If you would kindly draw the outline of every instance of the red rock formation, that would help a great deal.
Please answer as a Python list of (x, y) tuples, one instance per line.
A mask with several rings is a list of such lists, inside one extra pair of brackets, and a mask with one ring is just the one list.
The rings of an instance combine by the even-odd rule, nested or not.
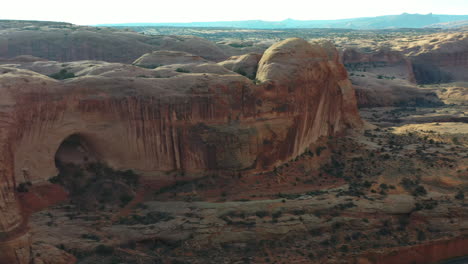
[(466, 72), (468, 68), (468, 34), (465, 32), (457, 33), (444, 33), (419, 36), (417, 41), (408, 42), (408, 39), (400, 39), (390, 40), (386, 45), (391, 48), (380, 49), (376, 51), (368, 52), (352, 48), (344, 50), (342, 56), (343, 62), (349, 69), (365, 67), (367, 71), (385, 75), (392, 75), (398, 78), (407, 80), (421, 84), (425, 84), (442, 83), (454, 81), (467, 81), (468, 79)]
[(355, 49), (346, 49), (342, 51), (342, 61), (350, 72), (351, 79), (355, 87), (358, 105), (360, 107), (404, 106), (421, 106), (438, 105), (442, 104), (436, 94), (430, 91), (420, 89), (415, 85), (416, 79), (414, 71), (415, 67), (411, 60), (399, 51), (384, 49), (372, 52), (366, 52)]
[(13, 24), (12, 28), (4, 29), (0, 29), (0, 58), (11, 58), (22, 55), (30, 55), (50, 60), (63, 61), (94, 60), (101, 60), (111, 62), (116, 62), (131, 63), (143, 54), (157, 50), (167, 50), (188, 52), (203, 57), (208, 60), (221, 61), (227, 58), (227, 54), (215, 44), (203, 38), (192, 36), (150, 36), (128, 31), (123, 31), (106, 28), (83, 27), (72, 25), (52, 29), (47, 26), (40, 26), (33, 30), (24, 29), (20, 27), (15, 29)]
[(412, 63), (402, 52), (384, 49), (372, 52), (365, 52), (354, 49), (346, 49), (342, 51), (342, 61), (349, 69), (358, 68), (363, 69), (365, 68), (367, 72), (373, 72), (389, 76), (393, 76), (413, 82), (416, 81), (414, 76)]
[(232, 71), (236, 72), (249, 78), (254, 79), (256, 75), (258, 69), (258, 64), (262, 56), (261, 54), (250, 53), (245, 55), (237, 56), (232, 56), (227, 60), (219, 63), (219, 64)]
[[(263, 171), (296, 157), (321, 138), (339, 134), (349, 128), (359, 128), (362, 124), (358, 114), (353, 90), (336, 50), (329, 46), (312, 45), (302, 39), (289, 39), (273, 46), (267, 51), (260, 62), (257, 77), (261, 84), (256, 86), (249, 79), (234, 73), (230, 75), (206, 74), (183, 74), (170, 78), (150, 78), (87, 76), (64, 81), (57, 81), (31, 71), (0, 67), (0, 113), (2, 129), (0, 144), (2, 148), (0, 163), (3, 191), (0, 207), (8, 217), (1, 222), (0, 231), (10, 234), (22, 223), (14, 190), (21, 182), (43, 183), (56, 174), (54, 159), (56, 152), (63, 140), (72, 135), (76, 135), (87, 144), (98, 158), (115, 168), (136, 170), (148, 177), (164, 178), (160, 171), (182, 170), (191, 172), (217, 170), (248, 170)], [(9, 263), (27, 263), (22, 260), (15, 259), (8, 253), (24, 247), (25, 243), (16, 244), (11, 240), (14, 245), (4, 251)]]
[(420, 83), (424, 84), (455, 81), (468, 81), (466, 73), (468, 66), (468, 33), (453, 33), (451, 34), (445, 34), (431, 35), (427, 36), (422, 41), (418, 42), (418, 46), (411, 46), (403, 50), (412, 62), (416, 80)]
[(209, 62), (201, 57), (190, 54), (185, 52), (181, 52), (169, 51), (164, 50), (162, 51), (153, 51), (155, 52), (145, 54), (133, 62), (133, 64), (142, 67), (151, 68), (155, 68), (159, 66), (177, 64), (202, 63)]
[(458, 239), (442, 240), (418, 245), (395, 249), (390, 252), (371, 253), (365, 256), (356, 259), (355, 263), (360, 264), (392, 264), (396, 263), (403, 264), (425, 264), (438, 263), (441, 261), (453, 258), (465, 256), (468, 254), (468, 238), (456, 238)]

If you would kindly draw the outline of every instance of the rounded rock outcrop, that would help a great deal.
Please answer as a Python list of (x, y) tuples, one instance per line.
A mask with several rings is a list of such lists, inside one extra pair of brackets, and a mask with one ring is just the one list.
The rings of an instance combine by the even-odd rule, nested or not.
[[(24, 223), (15, 193), (16, 188), (20, 183), (48, 184), (47, 180), (57, 173), (54, 157), (62, 142), (73, 135), (79, 135), (103, 162), (114, 169), (132, 169), (153, 180), (172, 180), (171, 176), (160, 172), (175, 171), (187, 172), (185, 180), (216, 171), (240, 171), (259, 172), (268, 171), (296, 157), (330, 136), (338, 136), (350, 128), (359, 129), (362, 123), (358, 115), (354, 92), (343, 65), (337, 59), (333, 50), (298, 39), (289, 39), (270, 47), (260, 61), (257, 78), (262, 83), (256, 83), (215, 63), (192, 64), (191, 73), (182, 72), (169, 78), (151, 77), (134, 77), (133, 70), (140, 67), (128, 65), (97, 63), (89, 71), (79, 65), (72, 66), (78, 76), (57, 80), (29, 70), (7, 67), (0, 67), (0, 161), (0, 209), (15, 217), (15, 222)], [(0, 232), (14, 233), (15, 225), (0, 221)], [(3, 252), (13, 252), (28, 246), (14, 244)], [(157, 73), (161, 69), (152, 70), (139, 68), (147, 74)], [(173, 69), (176, 64), (160, 67)], [(119, 75), (117, 70), (122, 68), (124, 74)], [(10, 263), (25, 263), (13, 259)]]
[(228, 60), (218, 63), (228, 69), (235, 72), (245, 76), (248, 78), (253, 79), (255, 78), (257, 72), (258, 64), (262, 56), (261, 54), (253, 53), (243, 55), (239, 56), (231, 56)]
[(142, 55), (142, 56), (133, 62), (133, 64), (141, 67), (150, 68), (155, 68), (161, 66), (175, 64), (180, 64), (201, 63), (205, 63), (208, 61), (201, 57), (191, 54), (185, 52), (175, 51), (169, 51), (163, 50), (165, 51), (156, 51)]

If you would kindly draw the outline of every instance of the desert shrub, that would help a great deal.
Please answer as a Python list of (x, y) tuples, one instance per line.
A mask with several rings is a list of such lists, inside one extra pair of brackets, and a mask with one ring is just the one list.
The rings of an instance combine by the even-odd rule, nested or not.
[(303, 215), (305, 214), (305, 210), (303, 209), (296, 209), (291, 212), (295, 215)]
[(235, 48), (241, 48), (253, 46), (249, 44), (239, 43), (232, 43), (228, 44), (228, 45)]
[(29, 192), (29, 187), (32, 186), (31, 182), (26, 182), (24, 183), (20, 183), (17, 188), (16, 187), (17, 192)]
[(50, 178), (49, 177), (49, 182), (53, 184), (60, 184), (61, 182), (61, 180), (59, 176), (57, 175), (58, 176), (54, 176)]
[(175, 184), (165, 186), (160, 188), (160, 189), (155, 192), (155, 195), (157, 195), (168, 192), (172, 191), (176, 191), (177, 189), (182, 188), (189, 186), (190, 186), (190, 183), (187, 181), (183, 180), (179, 180), (174, 183)]
[(400, 183), (406, 190), (410, 190), (416, 186), (417, 184), (417, 182), (412, 180), (408, 178), (403, 178), (401, 182)]
[(332, 230), (335, 231), (339, 229), (343, 226), (343, 223), (339, 222), (336, 222), (332, 224)]
[(110, 255), (114, 252), (114, 248), (113, 247), (101, 244), (102, 245), (98, 245), (95, 249), (95, 253), (99, 255)]
[(425, 188), (423, 186), (419, 185), (413, 190), (412, 195), (415, 196), (423, 196), (427, 194), (427, 192)]
[(63, 69), (58, 72), (48, 76), (50, 77), (58, 80), (62, 80), (70, 78), (74, 78), (75, 76), (75, 74), (71, 72), (69, 72), (65, 69)]
[(405, 230), (408, 225), (409, 225), (410, 221), (409, 217), (405, 216), (403, 216), (399, 218), (398, 223), (399, 221), (400, 230)]
[(410, 179), (406, 178), (404, 178), (400, 183), (404, 188), (414, 196), (425, 196), (427, 193), (426, 189), (423, 186), (419, 185), (418, 181), (414, 181)]
[(276, 219), (282, 216), (282, 211), (279, 210), (275, 212), (272, 214), (273, 219)]
[(152, 64), (146, 65), (136, 64), (134, 65), (142, 68), (153, 69), (154, 69), (159, 67), (163, 65), (157, 64)]
[(254, 214), (258, 217), (261, 218), (263, 218), (269, 215), (270, 213), (267, 211), (258, 211)]
[(133, 196), (128, 194), (122, 194), (119, 198), (121, 203), (121, 207), (123, 207), (127, 205), (132, 199), (133, 201)]
[(340, 247), (340, 251), (344, 253), (350, 252), (349, 251), (349, 247), (347, 245), (343, 245)]
[(190, 73), (190, 71), (182, 68), (178, 68), (177, 67), (176, 72), (185, 73)]
[(424, 231), (420, 230), (418, 230), (417, 237), (418, 240), (421, 241), (426, 240), (426, 235)]
[(378, 234), (384, 236), (388, 236), (392, 234), (392, 231), (388, 228), (390, 227), (383, 226), (385, 227), (380, 228), (378, 232)]
[(171, 214), (164, 212), (160, 212), (154, 211), (156, 212), (150, 212), (145, 215), (137, 215), (135, 214), (128, 217), (124, 217), (119, 219), (118, 224), (127, 225), (135, 225), (139, 224), (146, 225), (154, 224), (160, 222), (166, 222), (171, 220), (175, 218)]
[(122, 248), (127, 248), (135, 250), (134, 249), (136, 248), (137, 244), (138, 243), (134, 240), (129, 240), (129, 241), (121, 245)]
[(135, 171), (130, 170), (126, 170), (126, 171), (121, 172), (122, 177), (126, 184), (130, 185), (131, 186), (135, 186), (138, 184), (139, 180), (139, 175), (134, 172)]
[(350, 208), (356, 207), (356, 206), (353, 202), (349, 202), (347, 203), (339, 204), (335, 206), (336, 209), (343, 210)]
[(323, 146), (322, 146), (320, 146), (316, 148), (316, 155), (319, 156), (321, 155), (319, 154), (323, 153), (321, 152), (327, 148)]
[(76, 204), (81, 209), (105, 208), (104, 204), (119, 206), (124, 206), (133, 199), (133, 193), (139, 181), (139, 176), (132, 171), (121, 171), (115, 170), (102, 163), (89, 163), (81, 166), (70, 163), (62, 163), (57, 165), (60, 171), (59, 175), (50, 179), (49, 182), (63, 185), (70, 193), (72, 199), (72, 203)]
[(247, 73), (242, 69), (239, 69), (235, 70), (235, 72), (241, 75), (246, 76), (247, 76)]
[(454, 198), (458, 200), (464, 200), (465, 196), (463, 191), (461, 190), (459, 190), (457, 194), (456, 194)]
[(82, 233), (81, 238), (97, 241), (100, 241), (101, 239), (100, 237), (94, 234), (83, 234)]

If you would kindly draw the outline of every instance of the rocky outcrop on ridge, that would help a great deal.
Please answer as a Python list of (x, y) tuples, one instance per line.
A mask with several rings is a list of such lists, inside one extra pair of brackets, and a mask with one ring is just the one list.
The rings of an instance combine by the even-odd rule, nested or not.
[(221, 65), (230, 70), (238, 73), (247, 77), (251, 79), (255, 78), (259, 62), (262, 56), (261, 54), (251, 53), (245, 55), (237, 56), (231, 56), (228, 60), (218, 63)]

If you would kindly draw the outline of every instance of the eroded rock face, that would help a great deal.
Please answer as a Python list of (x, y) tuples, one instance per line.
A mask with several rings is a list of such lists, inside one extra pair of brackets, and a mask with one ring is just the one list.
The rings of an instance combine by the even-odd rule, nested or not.
[(149, 68), (154, 68), (165, 65), (179, 64), (196, 63), (204, 63), (209, 62), (201, 57), (190, 54), (185, 52), (167, 51), (156, 51), (154, 52), (145, 54), (133, 62), (133, 64), (139, 66)]
[(398, 51), (394, 51), (387, 49), (383, 49), (372, 52), (365, 52), (354, 49), (346, 49), (342, 51), (342, 60), (346, 67), (351, 70), (370, 72), (387, 76), (390, 75), (393, 77), (409, 81), (410, 82), (415, 82), (412, 63), (409, 59), (404, 56), (404, 54)]
[(422, 84), (441, 83), (453, 81), (467, 81), (468, 79), (466, 72), (468, 68), (468, 33), (453, 33), (451, 34), (442, 34), (430, 35), (408, 47), (403, 47), (402, 50), (412, 61), (414, 74), (418, 83)]
[[(168, 176), (160, 172), (177, 170), (192, 172), (205, 172), (215, 170), (240, 170), (263, 171), (289, 160), (304, 152), (321, 138), (339, 134), (349, 128), (359, 128), (362, 124), (358, 114), (353, 89), (336, 50), (328, 46), (312, 45), (302, 39), (289, 39), (272, 46), (261, 59), (256, 77), (262, 83), (257, 85), (243, 76), (226, 70), (226, 74), (179, 72), (171, 78), (156, 78), (151, 76), (158, 71), (133, 66), (117, 67), (121, 73), (108, 77), (93, 63), (95, 75), (88, 71), (80, 77), (59, 81), (31, 71), (10, 67), (0, 67), (0, 115), (2, 119), (0, 163), (2, 182), (0, 208), (12, 216), (1, 222), (0, 232), (11, 232), (21, 220), (14, 190), (19, 183), (28, 182), (35, 184), (44, 183), (57, 173), (54, 160), (55, 154), (61, 143), (72, 134), (80, 137), (100, 160), (117, 169), (135, 169), (150, 178), (161, 179)], [(146, 72), (148, 76), (139, 78), (127, 73), (136, 70)], [(11, 259), (11, 263), (27, 263)]]
[[(360, 126), (361, 122), (357, 112), (354, 90), (348, 78), (346, 70), (340, 62), (338, 54), (335, 48), (331, 48), (330, 43), (316, 44), (312, 45), (302, 39), (288, 39), (273, 46), (265, 52), (259, 64), (257, 76), (258, 81), (271, 82), (265, 93), (265, 100), (261, 107), (269, 109), (273, 104), (286, 111), (298, 115), (294, 121), (297, 126), (295, 132), (296, 145), (288, 147), (296, 148), (295, 156), (307, 145), (315, 141), (321, 136), (333, 134), (341, 131), (346, 127), (353, 127)], [(325, 80), (336, 80), (331, 82)], [(291, 75), (296, 77), (291, 79)]]
[(251, 79), (255, 78), (257, 72), (258, 64), (262, 56), (261, 54), (250, 53), (245, 55), (237, 56), (231, 56), (228, 60), (218, 63), (221, 65), (230, 70), (238, 73), (247, 77)]
[(159, 50), (167, 50), (188, 52), (212, 61), (222, 61), (229, 57), (223, 50), (213, 43), (205, 39), (193, 36), (150, 36), (128, 31), (123, 31), (107, 28), (99, 28), (69, 25), (56, 26), (52, 25), (44, 25), (33, 28), (23, 28), (20, 24), (17, 28), (13, 27), (0, 30), (0, 58), (11, 58), (23, 55), (30, 55), (50, 60), (61, 61), (96, 60), (115, 62), (130, 63), (146, 53)]
[(464, 31), (456, 33), (443, 33), (418, 36), (418, 40), (411, 40), (407, 38), (395, 39), (384, 42), (379, 46), (372, 48), (370, 52), (364, 48), (347, 48), (342, 51), (343, 62), (349, 70), (365, 71), (406, 80), (420, 84), (425, 84), (444, 83), (458, 81), (467, 81), (466, 71), (468, 67), (468, 34)]
[(1, 239), (5, 241), (0, 242), (0, 263), (3, 264), (18, 263), (23, 264), (31, 263), (32, 256), (31, 253), (31, 242), (30, 235), (27, 230), (23, 230), (22, 233), (14, 234), (13, 237), (7, 237), (7, 239)]
[(434, 106), (443, 104), (434, 92), (418, 88), (416, 84), (417, 79), (413, 70), (415, 66), (411, 60), (400, 51), (386, 49), (382, 49), (375, 51), (367, 52), (357, 49), (349, 48), (342, 51), (342, 60), (344, 64), (350, 72), (350, 78), (355, 88), (359, 107), (405, 106)]

